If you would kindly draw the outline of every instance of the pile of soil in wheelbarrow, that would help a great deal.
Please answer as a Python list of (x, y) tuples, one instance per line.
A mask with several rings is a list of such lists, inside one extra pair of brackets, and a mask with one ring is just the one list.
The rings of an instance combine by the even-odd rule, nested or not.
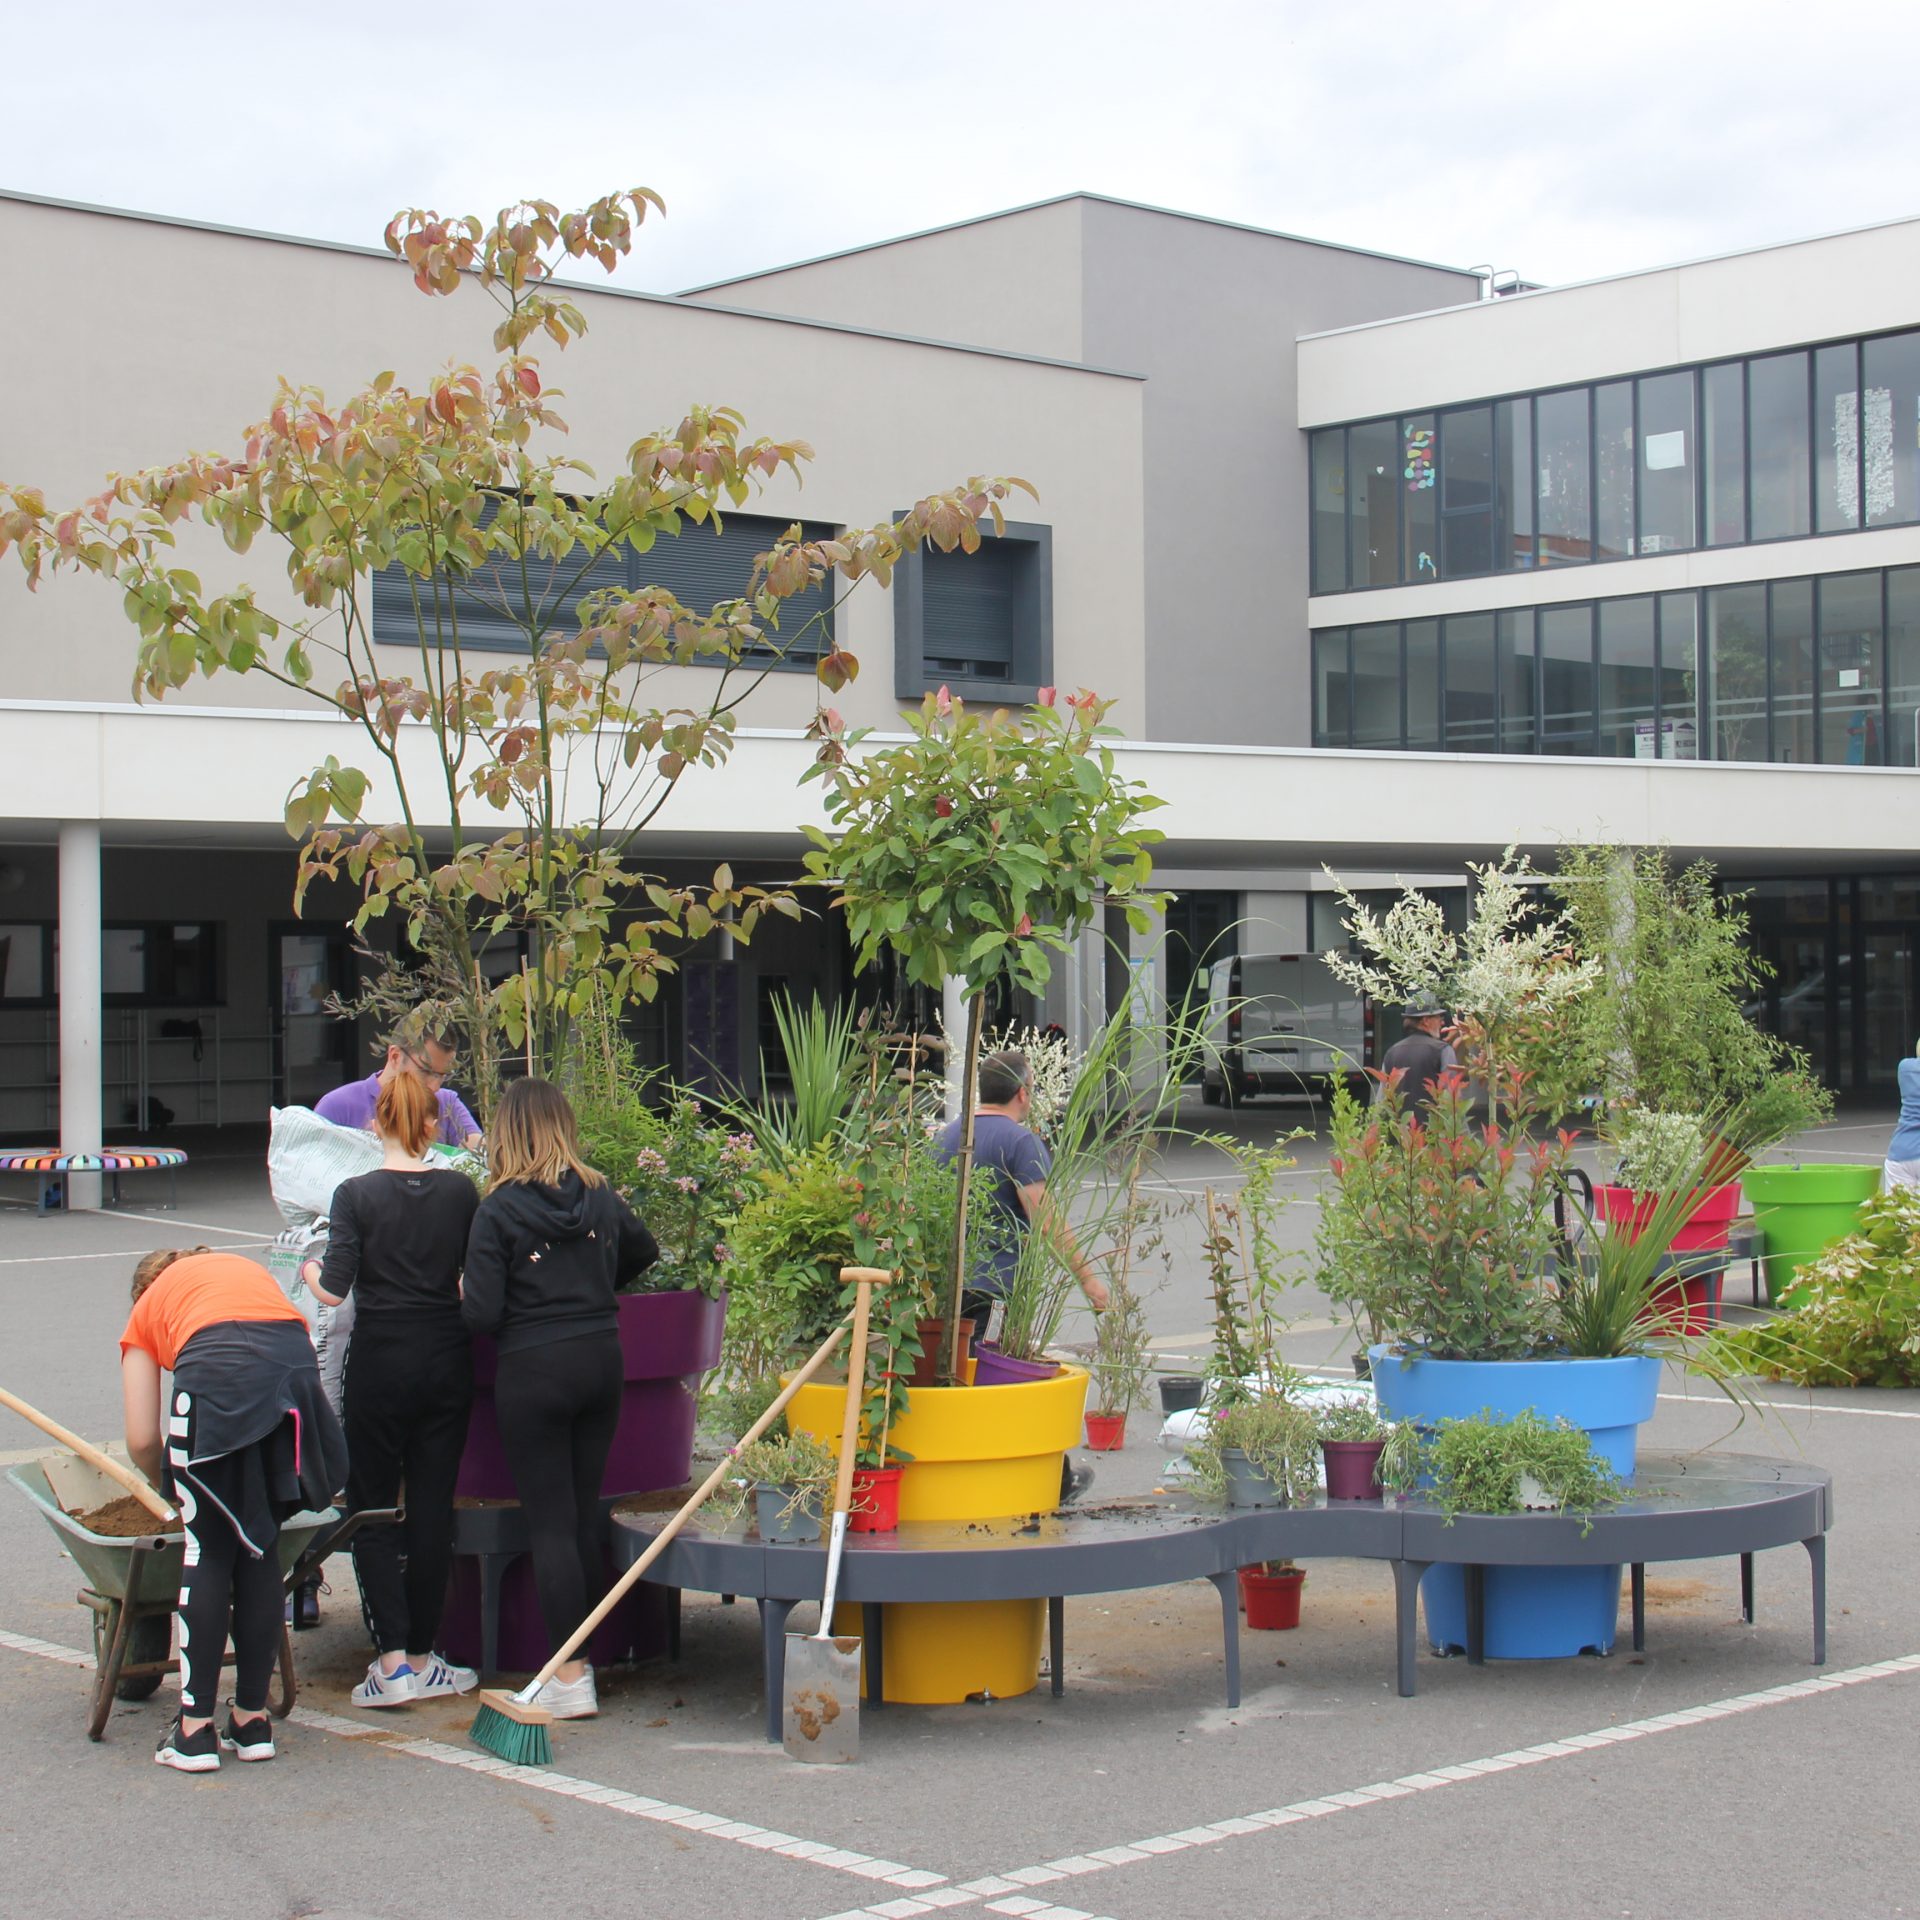
[(177, 1514), (162, 1522), (134, 1495), (127, 1493), (95, 1509), (71, 1516), (82, 1526), (94, 1534), (116, 1538), (131, 1538), (184, 1531)]

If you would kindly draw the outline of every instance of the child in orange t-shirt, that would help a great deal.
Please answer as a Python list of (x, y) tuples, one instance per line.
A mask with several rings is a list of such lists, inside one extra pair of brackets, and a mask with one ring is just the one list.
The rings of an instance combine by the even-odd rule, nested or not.
[[(266, 1760), (275, 1752), (265, 1701), (280, 1636), (282, 1594), (276, 1547), (281, 1520), (302, 1507), (325, 1508), (345, 1481), (345, 1447), (339, 1424), (325, 1398), (305, 1320), (266, 1270), (251, 1260), (202, 1248), (159, 1250), (141, 1259), (132, 1281), (133, 1309), (121, 1341), (127, 1443), (134, 1462), (156, 1485), (169, 1478), (186, 1534), (178, 1633), (182, 1681), (180, 1711), (156, 1751), (156, 1762), (187, 1772), (217, 1771), (222, 1747), (244, 1760)], [(235, 1693), (226, 1728), (216, 1735), (213, 1719), (230, 1620), (236, 1667)], [(165, 1406), (163, 1460), (163, 1371), (174, 1376)]]

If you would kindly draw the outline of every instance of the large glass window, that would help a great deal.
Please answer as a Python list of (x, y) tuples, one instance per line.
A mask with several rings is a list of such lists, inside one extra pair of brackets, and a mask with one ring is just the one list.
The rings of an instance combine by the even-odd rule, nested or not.
[(1502, 611), (1496, 615), (1496, 648), (1501, 697), (1501, 751), (1511, 754), (1530, 754), (1535, 751), (1537, 695), (1534, 615), (1531, 609)]
[(1351, 630), (1351, 743), (1355, 748), (1398, 749), (1403, 741), (1400, 630), (1396, 623), (1357, 627)]
[(1881, 642), (1881, 575), (1876, 573), (1828, 576), (1818, 581), (1818, 694), (1820, 717), (1820, 759), (1827, 764), (1876, 765), (1884, 761), (1880, 672)]
[(1487, 406), (1446, 413), (1441, 420), (1441, 570), (1444, 577), (1489, 573), (1494, 569), (1493, 532), (1494, 466), (1493, 453), (1493, 410)]
[(1313, 673), (1313, 736), (1316, 747), (1346, 747), (1349, 743), (1349, 697), (1350, 677), (1347, 633), (1343, 628), (1315, 632), (1312, 637)]
[(1403, 492), (1402, 511), (1403, 545), (1401, 579), (1412, 584), (1439, 578), (1438, 489), (1438, 454), (1434, 415), (1424, 414), (1407, 417), (1400, 422)]
[(1541, 725), (1539, 750), (1545, 754), (1590, 755), (1595, 751), (1595, 697), (1592, 605), (1545, 607), (1538, 610)]
[(1814, 356), (1814, 426), (1816, 530), (1824, 533), (1858, 527), (1860, 516), (1860, 418), (1856, 343), (1818, 348)]
[(1638, 381), (1638, 537), (1633, 551), (1643, 554), (1690, 549), (1695, 545), (1695, 471), (1694, 377), (1690, 371), (1646, 377)]
[(1769, 597), (1772, 714), (1770, 758), (1780, 762), (1813, 763), (1820, 759), (1814, 727), (1814, 653), (1812, 581), (1806, 579), (1773, 582)]
[(1763, 761), (1767, 758), (1766, 693), (1767, 665), (1766, 588), (1757, 584), (1710, 589), (1706, 595), (1708, 691), (1712, 758), (1733, 761)]
[(1389, 420), (1361, 424), (1348, 429), (1347, 480), (1349, 496), (1350, 584), (1356, 588), (1397, 583), (1399, 547), (1398, 505), (1400, 488), (1397, 472), (1396, 423)]
[(1529, 399), (1502, 401), (1494, 408), (1494, 446), (1496, 496), (1493, 565), (1497, 571), (1531, 568), (1536, 560), (1534, 507), (1536, 490), (1532, 453), (1532, 407)]
[(1659, 596), (1659, 684), (1660, 724), (1659, 757), (1693, 760), (1699, 757), (1697, 682), (1698, 598), (1692, 591)]
[(1439, 623), (1433, 620), (1407, 622), (1404, 627), (1406, 691), (1406, 746), (1412, 751), (1438, 751), (1441, 745), (1441, 709)]
[(1869, 526), (1920, 520), (1920, 332), (1909, 332), (1863, 343), (1862, 415), (1866, 521)]
[(1702, 379), (1704, 416), (1702, 461), (1705, 484), (1705, 544), (1713, 547), (1746, 542), (1745, 365), (1740, 361), (1705, 368)]
[(1346, 495), (1346, 430), (1336, 428), (1315, 432), (1311, 437), (1311, 591), (1317, 594), (1343, 590), (1348, 584), (1345, 513)]
[(1591, 548), (1588, 389), (1582, 388), (1539, 396), (1536, 405), (1536, 439), (1538, 558), (1542, 567), (1588, 560)]
[(1493, 614), (1454, 615), (1445, 621), (1444, 648), (1445, 672), (1445, 747), (1453, 752), (1490, 752), (1498, 749), (1498, 706)]
[(1603, 756), (1654, 758), (1658, 753), (1656, 627), (1655, 603), (1651, 595), (1600, 601), (1599, 750)]
[(1750, 537), (1756, 541), (1804, 535), (1810, 531), (1808, 445), (1808, 355), (1803, 351), (1758, 358), (1748, 364)]
[(1920, 568), (1891, 569), (1887, 575), (1887, 669), (1890, 711), (1888, 763), (1911, 767), (1920, 762)]
[(1633, 384), (1627, 380), (1598, 386), (1594, 391), (1594, 459), (1597, 487), (1595, 499), (1593, 558), (1616, 559), (1629, 557), (1633, 551), (1634, 504), (1633, 500), (1634, 456)]

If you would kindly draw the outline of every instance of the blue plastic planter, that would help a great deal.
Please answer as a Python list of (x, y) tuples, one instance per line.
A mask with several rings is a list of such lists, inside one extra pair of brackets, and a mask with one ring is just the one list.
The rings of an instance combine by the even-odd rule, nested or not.
[[(1530, 1409), (1546, 1418), (1564, 1418), (1587, 1432), (1597, 1453), (1624, 1477), (1634, 1470), (1638, 1429), (1654, 1412), (1661, 1362), (1650, 1357), (1492, 1362), (1407, 1358), (1378, 1345), (1370, 1350), (1376, 1394), (1383, 1416), (1431, 1425), (1444, 1418), (1467, 1417), (1486, 1411), (1510, 1417)], [(1612, 1649), (1623, 1568), (1611, 1567), (1489, 1567), (1485, 1573), (1485, 1651), (1493, 1658), (1551, 1658)], [(1421, 1590), (1429, 1640), (1436, 1650), (1466, 1650), (1465, 1573), (1461, 1567), (1434, 1567), (1422, 1579)]]

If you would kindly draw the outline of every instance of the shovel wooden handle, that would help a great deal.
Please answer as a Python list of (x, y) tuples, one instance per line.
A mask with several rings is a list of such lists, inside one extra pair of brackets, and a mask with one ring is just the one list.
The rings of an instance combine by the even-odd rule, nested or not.
[(0, 1402), (121, 1485), (157, 1518), (171, 1523), (176, 1518), (174, 1510), (144, 1478), (5, 1389), (0, 1389)]
[(856, 1297), (848, 1364), (848, 1382), (842, 1426), (833, 1510), (835, 1516), (850, 1512), (859, 1418), (865, 1394), (865, 1376), (872, 1288), (892, 1279), (889, 1271), (854, 1267), (841, 1268), (842, 1281), (856, 1284)]
[[(597, 1606), (527, 1685), (511, 1697), (524, 1705), (530, 1703), (541, 1686), (577, 1651), (732, 1470), (733, 1460), (731, 1452), (716, 1465), (703, 1482), (671, 1518)], [(735, 1451), (758, 1439), (781, 1414), (799, 1389), (827, 1362), (848, 1331), (843, 1323), (824, 1341), (741, 1438)]]

